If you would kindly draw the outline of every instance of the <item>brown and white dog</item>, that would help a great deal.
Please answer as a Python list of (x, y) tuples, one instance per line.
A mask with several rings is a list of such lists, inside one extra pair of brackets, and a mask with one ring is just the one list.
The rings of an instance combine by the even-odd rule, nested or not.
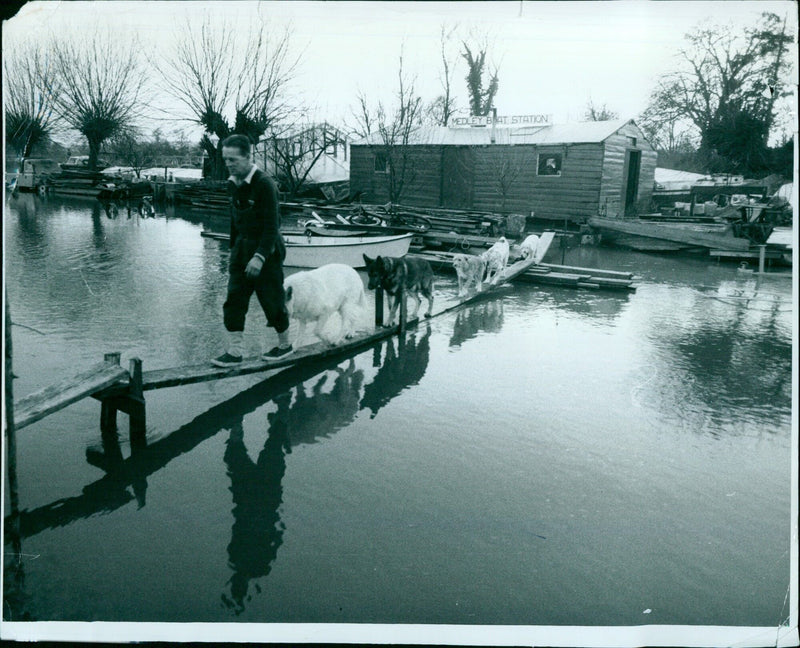
[[(366, 303), (363, 283), (357, 271), (348, 265), (340, 264), (330, 264), (311, 270), (294, 273), (284, 280), (285, 303), (290, 319), (298, 322), (297, 341), (301, 336), (307, 324), (313, 323), (315, 336), (332, 345), (352, 336), (360, 319), (364, 313)], [(337, 335), (329, 335), (326, 331), (326, 325), (333, 315), (338, 313), (341, 320), (341, 326)]]
[(509, 243), (505, 237), (501, 237), (495, 244), (481, 255), (484, 259), (486, 263), (486, 282), (492, 284), (496, 283), (498, 276), (504, 276), (505, 270), (508, 262), (510, 247)]
[(392, 326), (399, 303), (398, 293), (403, 289), (403, 293), (409, 293), (417, 301), (414, 311), (411, 315), (412, 319), (416, 317), (421, 303), (420, 294), (428, 300), (428, 307), (424, 317), (431, 317), (433, 301), (434, 276), (430, 263), (422, 259), (399, 257), (378, 257), (373, 259), (364, 254), (363, 256), (369, 277), (368, 288), (372, 290), (380, 286), (389, 296), (389, 304), (390, 310), (388, 326)]
[(458, 296), (464, 296), (469, 290), (473, 283), (476, 291), (480, 291), (482, 287), (482, 282), (486, 267), (486, 261), (482, 256), (465, 254), (455, 254), (453, 257), (453, 265), (457, 275), (458, 281)]

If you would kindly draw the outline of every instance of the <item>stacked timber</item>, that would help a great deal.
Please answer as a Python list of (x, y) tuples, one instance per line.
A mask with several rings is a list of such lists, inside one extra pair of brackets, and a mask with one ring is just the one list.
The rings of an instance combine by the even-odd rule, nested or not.
[(101, 192), (101, 185), (109, 179), (103, 173), (79, 170), (65, 170), (60, 174), (52, 177), (48, 185), (48, 190), (54, 193), (69, 195), (96, 196)]
[(182, 204), (204, 209), (213, 210), (223, 210), (227, 209), (229, 202), (226, 186), (226, 182), (222, 181), (213, 182), (207, 181), (197, 183), (189, 183), (183, 184), (176, 188), (173, 195), (173, 199), (176, 204)]
[(431, 222), (431, 229), (442, 232), (453, 232), (459, 234), (491, 236), (496, 235), (505, 227), (506, 218), (498, 214), (491, 212), (472, 210), (463, 210), (439, 208), (420, 208), (403, 205), (395, 205), (395, 212), (401, 215), (422, 216)]
[[(569, 287), (591, 289), (624, 290), (632, 291), (636, 289), (635, 278), (632, 273), (592, 268), (577, 267), (544, 263), (540, 263), (532, 266), (514, 280), (530, 283), (554, 285)], [(452, 261), (455, 253), (425, 250), (408, 254), (411, 256), (427, 260), (438, 270), (454, 271)]]

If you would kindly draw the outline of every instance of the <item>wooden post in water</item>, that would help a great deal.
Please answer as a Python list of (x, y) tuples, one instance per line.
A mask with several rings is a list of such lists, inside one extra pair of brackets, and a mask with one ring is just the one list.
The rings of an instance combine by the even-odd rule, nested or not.
[[(116, 404), (112, 398), (104, 398), (101, 403), (101, 419), (100, 426), (102, 435), (116, 434), (117, 428), (117, 409)], [(120, 364), (121, 354), (118, 352), (104, 354), (104, 361), (113, 363)]]
[(759, 244), (759, 273), (763, 273), (765, 266), (765, 252), (766, 244)]
[(132, 358), (129, 365), (130, 381), (130, 389), (127, 397), (128, 405), (130, 444), (133, 451), (146, 447), (146, 408), (143, 394), (142, 361), (138, 358)]
[[(16, 463), (16, 434), (14, 414), (13, 387), (13, 368), (11, 320), (9, 303), (6, 299), (5, 308), (5, 352), (4, 375), (5, 392), (6, 426), (5, 432), (7, 444), (6, 453), (10, 503), (10, 527), (14, 533), (11, 534), (15, 545), (19, 542), (19, 509), (18, 486)], [(14, 549), (17, 553), (16, 560), (20, 561), (20, 549)]]
[(375, 323), (376, 327), (382, 326), (384, 321), (384, 293), (383, 288), (379, 285), (375, 291)]
[(407, 307), (405, 289), (401, 284), (397, 293), (396, 298), (400, 300), (399, 305), (399, 322), (398, 333), (401, 337), (405, 335), (407, 320)]

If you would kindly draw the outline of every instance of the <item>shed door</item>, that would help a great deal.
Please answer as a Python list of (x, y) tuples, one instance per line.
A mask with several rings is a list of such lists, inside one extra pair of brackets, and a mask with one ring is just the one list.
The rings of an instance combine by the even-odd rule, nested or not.
[(455, 209), (471, 209), (473, 205), (474, 167), (473, 151), (468, 147), (445, 146), (442, 150), (442, 157), (440, 206)]
[(628, 153), (626, 181), (624, 192), (625, 199), (624, 206), (624, 214), (632, 217), (638, 196), (638, 189), (641, 160), (641, 151), (631, 150)]

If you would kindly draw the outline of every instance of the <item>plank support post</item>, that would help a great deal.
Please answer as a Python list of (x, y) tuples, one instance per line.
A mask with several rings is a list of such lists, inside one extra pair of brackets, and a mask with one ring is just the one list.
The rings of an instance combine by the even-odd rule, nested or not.
[(765, 265), (765, 256), (766, 244), (759, 244), (759, 273), (764, 273)]
[[(113, 398), (104, 398), (101, 403), (101, 419), (100, 424), (101, 430), (101, 434), (104, 438), (109, 435), (116, 435), (117, 429), (117, 408)], [(120, 364), (121, 354), (118, 352), (104, 354), (104, 361), (116, 364)]]
[(398, 333), (401, 337), (405, 335), (407, 324), (407, 303), (405, 290), (404, 286), (401, 285), (398, 291), (396, 298), (400, 300), (399, 305), (399, 320)]
[(375, 326), (378, 327), (382, 326), (384, 321), (384, 292), (382, 287), (378, 285), (375, 291)]
[[(143, 384), (142, 361), (138, 358), (131, 358), (129, 366), (130, 381), (127, 393), (106, 396), (101, 399), (101, 435), (105, 441), (117, 438), (117, 412), (120, 410), (129, 415), (129, 435), (132, 452), (146, 447), (146, 409), (143, 394)], [(120, 354), (116, 353), (104, 354), (104, 361), (120, 364)]]
[(130, 387), (128, 395), (126, 399), (129, 404), (129, 433), (132, 452), (146, 447), (146, 407), (143, 392), (142, 361), (138, 358), (132, 358), (129, 363)]

